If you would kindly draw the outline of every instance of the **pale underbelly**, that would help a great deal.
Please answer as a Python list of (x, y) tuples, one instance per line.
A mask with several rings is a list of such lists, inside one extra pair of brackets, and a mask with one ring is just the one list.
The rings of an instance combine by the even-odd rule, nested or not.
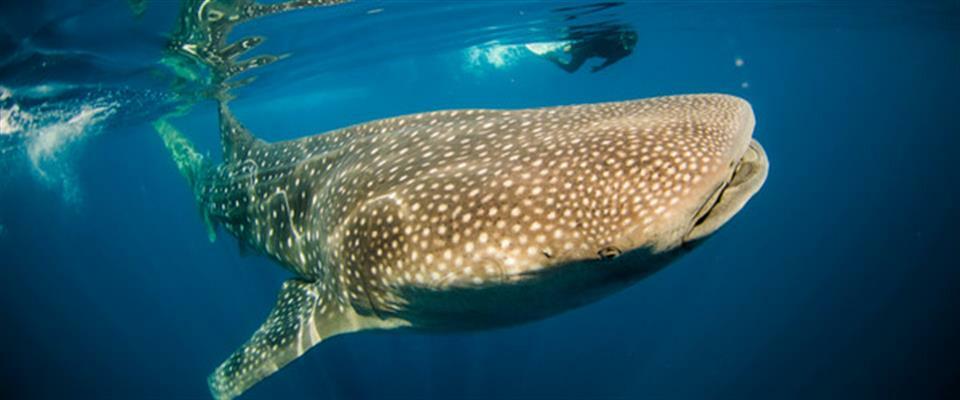
[(412, 286), (398, 289), (395, 294), (403, 300), (390, 315), (410, 322), (412, 329), (435, 331), (451, 331), (493, 328), (518, 324), (541, 319), (594, 302), (625, 288), (662, 268), (675, 258), (689, 249), (654, 255), (643, 249), (637, 249), (612, 259), (583, 261), (559, 265), (529, 273), (521, 279), (513, 279), (508, 282), (471, 287), (432, 289)]

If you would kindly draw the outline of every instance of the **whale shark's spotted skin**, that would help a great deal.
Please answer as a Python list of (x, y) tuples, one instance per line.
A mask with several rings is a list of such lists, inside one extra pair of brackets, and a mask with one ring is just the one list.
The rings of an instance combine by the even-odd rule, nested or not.
[[(403, 327), (426, 329), (462, 329), (504, 325), (547, 316), (601, 297), (657, 269), (724, 222), (758, 189), (766, 173), (766, 160), (759, 146), (750, 139), (755, 120), (748, 102), (726, 95), (687, 95), (623, 102), (523, 110), (453, 110), (410, 115), (362, 124), (298, 140), (269, 144), (255, 139), (221, 107), (225, 162), (203, 178), (197, 193), (208, 219), (225, 227), (245, 245), (257, 249), (298, 275), (284, 286), (276, 308), (262, 328), (210, 378), (211, 389), (216, 397), (232, 398), (330, 335), (358, 330)], [(707, 233), (700, 223), (717, 220)]]

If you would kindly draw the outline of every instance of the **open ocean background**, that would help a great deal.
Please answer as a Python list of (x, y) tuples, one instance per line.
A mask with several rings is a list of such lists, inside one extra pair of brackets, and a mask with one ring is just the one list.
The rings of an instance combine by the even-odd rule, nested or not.
[[(755, 134), (771, 158), (770, 176), (759, 194), (713, 238), (665, 270), (601, 302), (549, 319), (507, 329), (460, 334), (364, 333), (332, 338), (246, 393), (247, 399), (577, 399), (948, 398), (960, 381), (960, 265), (957, 261), (960, 169), (960, 5), (959, 1), (636, 2), (602, 4), (567, 1), (360, 1), (343, 6), (274, 16), (241, 26), (234, 36), (256, 33), (268, 38), (260, 51), (291, 57), (256, 71), (257, 81), (235, 92), (234, 110), (241, 121), (265, 140), (289, 139), (383, 117), (446, 108), (516, 108), (620, 100), (681, 93), (724, 92), (751, 101), (758, 119)], [(240, 256), (236, 241), (226, 235), (209, 244), (190, 192), (149, 123), (174, 107), (169, 72), (159, 64), (180, 7), (172, 0), (146, 2), (142, 16), (124, 1), (20, 0), (0, 4), (0, 359), (0, 398), (207, 399), (206, 376), (262, 323), (287, 272), (263, 258)], [(634, 54), (603, 71), (568, 74), (516, 46), (531, 41), (556, 40), (566, 24), (614, 24), (629, 24), (640, 36)], [(219, 156), (215, 105), (206, 101), (172, 122), (205, 150)]]

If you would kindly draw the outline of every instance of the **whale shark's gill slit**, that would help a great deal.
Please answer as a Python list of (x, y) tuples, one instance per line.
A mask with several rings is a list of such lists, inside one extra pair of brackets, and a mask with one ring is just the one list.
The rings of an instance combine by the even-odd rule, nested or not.
[(288, 195), (286, 190), (281, 190), (277, 195), (281, 195), (285, 205), (286, 215), (288, 220), (289, 228), (294, 237), (295, 242), (299, 244), (302, 236), (302, 230), (298, 228), (294, 218), (294, 209), (291, 207)]
[(371, 312), (379, 319), (386, 319), (379, 309), (377, 304), (374, 300), (372, 293), (372, 288), (369, 282), (371, 278), (368, 273), (364, 272), (364, 279), (361, 280), (361, 284), (363, 288), (363, 292), (369, 304)]

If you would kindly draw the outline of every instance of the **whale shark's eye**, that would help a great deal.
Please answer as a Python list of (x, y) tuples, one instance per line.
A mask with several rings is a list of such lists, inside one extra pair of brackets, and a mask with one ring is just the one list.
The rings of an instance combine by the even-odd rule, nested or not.
[(623, 253), (620, 249), (613, 247), (606, 247), (598, 251), (598, 256), (602, 259), (611, 259), (618, 256)]

